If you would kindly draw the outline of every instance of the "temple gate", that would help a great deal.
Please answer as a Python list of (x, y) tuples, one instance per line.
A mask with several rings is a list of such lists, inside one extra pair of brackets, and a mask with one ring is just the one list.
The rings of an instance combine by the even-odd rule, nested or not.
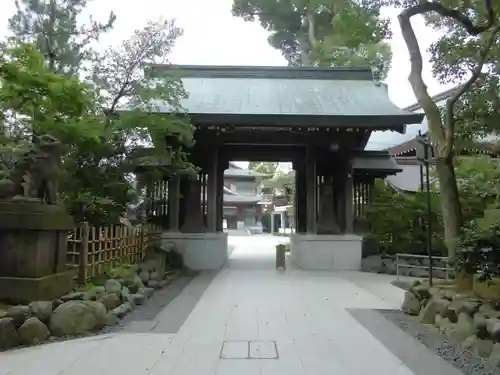
[[(180, 176), (166, 176), (152, 187), (158, 197), (168, 190), (164, 208), (152, 210), (149, 215), (159, 216), (164, 227), (163, 242), (175, 241), (183, 251), (186, 265), (193, 269), (217, 269), (228, 259), (227, 236), (222, 227), (223, 205), (223, 177), (229, 161), (267, 161), (292, 162), (296, 174), (295, 215), (296, 231), (291, 238), (291, 259), (302, 269), (321, 270), (359, 270), (361, 262), (362, 233), (357, 229), (357, 221), (370, 201), (374, 178), (384, 178), (401, 170), (388, 152), (364, 151), (372, 130), (387, 130), (404, 132), (406, 124), (421, 123), (423, 115), (404, 111), (395, 106), (389, 99), (386, 86), (374, 80), (371, 69), (355, 68), (180, 66), (157, 66), (151, 71), (155, 74), (181, 74), (189, 97), (182, 102), (196, 128), (194, 146), (190, 151), (191, 161), (201, 169), (196, 179), (187, 179)], [(159, 110), (168, 114), (171, 109), (165, 106)]]

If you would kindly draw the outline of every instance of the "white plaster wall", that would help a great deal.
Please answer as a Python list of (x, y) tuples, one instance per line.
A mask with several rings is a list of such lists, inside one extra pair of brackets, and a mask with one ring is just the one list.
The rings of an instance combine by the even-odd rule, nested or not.
[(361, 269), (362, 248), (362, 237), (355, 235), (322, 235), (300, 234), (292, 234), (291, 239), (291, 260), (300, 268), (306, 270), (348, 271), (355, 271)]
[(202, 270), (219, 269), (225, 264), (228, 258), (228, 246), (226, 233), (185, 233), (163, 232), (161, 238), (161, 248), (167, 248), (168, 241), (176, 244), (179, 251), (183, 256), (186, 267), (193, 270)]

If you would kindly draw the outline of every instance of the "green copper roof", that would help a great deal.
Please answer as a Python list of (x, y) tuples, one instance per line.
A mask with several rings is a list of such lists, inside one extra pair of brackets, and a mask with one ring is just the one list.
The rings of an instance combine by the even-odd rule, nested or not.
[[(344, 126), (351, 125), (366, 126), (383, 125), (389, 129), (407, 124), (422, 122), (423, 115), (409, 112), (399, 108), (390, 101), (385, 85), (374, 82), (370, 68), (332, 68), (276, 67), (186, 66), (157, 66), (152, 68), (150, 74), (155, 75), (163, 74), (180, 75), (189, 97), (181, 102), (194, 122), (235, 123), (243, 122), (248, 124), (263, 125), (274, 122), (284, 125), (307, 125)], [(171, 109), (159, 102), (159, 112), (168, 113)], [(322, 120), (308, 121), (314, 118)]]

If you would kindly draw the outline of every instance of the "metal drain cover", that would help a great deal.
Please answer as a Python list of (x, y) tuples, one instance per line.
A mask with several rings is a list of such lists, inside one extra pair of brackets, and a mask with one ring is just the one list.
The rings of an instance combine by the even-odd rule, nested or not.
[(257, 340), (253, 341), (224, 341), (221, 348), (220, 359), (278, 359), (278, 353), (277, 346), (275, 341), (264, 341)]

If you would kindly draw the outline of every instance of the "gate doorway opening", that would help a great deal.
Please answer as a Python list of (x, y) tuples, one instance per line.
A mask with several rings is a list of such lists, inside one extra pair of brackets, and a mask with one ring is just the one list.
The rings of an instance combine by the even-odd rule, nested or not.
[[(295, 230), (293, 216), (295, 184), (295, 175), (291, 162), (252, 161), (248, 162), (230, 161), (224, 173), (223, 216), (224, 230), (228, 235), (228, 245), (234, 247), (229, 257), (231, 266), (241, 268), (273, 268), (276, 263), (276, 245), (290, 242), (285, 236), (289, 235)], [(250, 238), (243, 238), (247, 236), (253, 236)]]

